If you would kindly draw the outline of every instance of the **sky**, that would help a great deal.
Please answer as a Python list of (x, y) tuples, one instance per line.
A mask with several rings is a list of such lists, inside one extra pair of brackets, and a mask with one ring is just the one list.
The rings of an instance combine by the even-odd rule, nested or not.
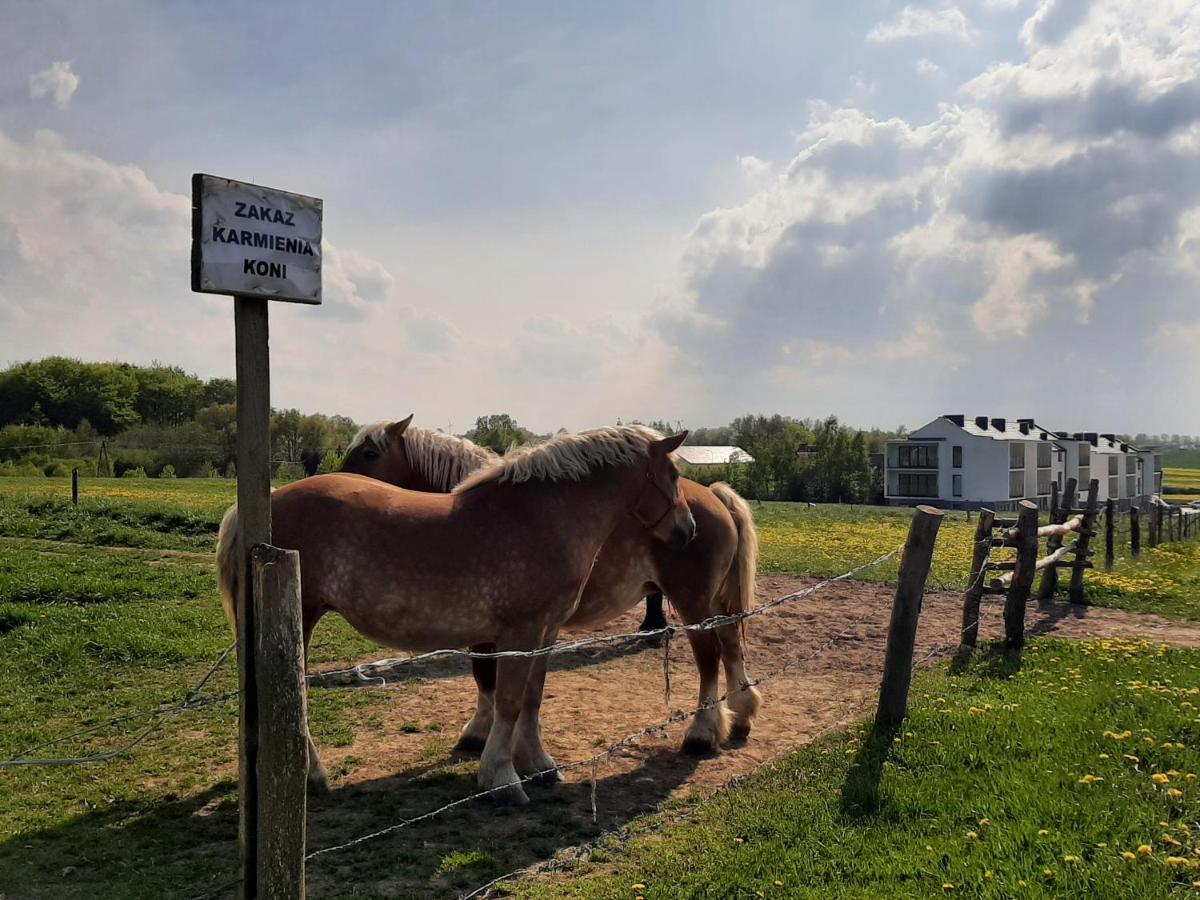
[(916, 427), (943, 413), (1033, 417), (1065, 430), (1200, 433), (1200, 4), (1162, 0), (965, 0), (959, 3), (824, 2), (398, 3), (57, 2), (0, 0), (0, 316), (0, 365), (50, 354), (175, 364), (204, 377), (233, 375), (232, 299), (190, 292), (190, 174), (201, 171), (321, 197), (325, 208), (324, 305), (271, 304), (272, 404), (371, 420), (415, 414), (417, 424), (463, 432), (478, 415), (507, 411), (536, 432), (653, 418), (711, 426), (745, 413), (838, 417), (857, 426)]

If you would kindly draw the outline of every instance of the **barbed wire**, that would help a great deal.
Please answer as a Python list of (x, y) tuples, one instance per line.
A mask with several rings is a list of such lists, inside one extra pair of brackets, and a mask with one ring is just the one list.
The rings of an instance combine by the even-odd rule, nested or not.
[[(167, 719), (190, 710), (223, 702), (239, 695), (236, 691), (201, 699), (200, 694), (226, 660), (237, 644), (232, 644), (225, 648), (195, 687), (191, 689), (179, 703), (169, 705), (167, 700), (155, 709), (115, 718), (88, 728), (44, 742), (24, 750), (6, 760), (0, 760), (0, 768), (11, 768), (33, 766), (55, 767), (107, 761), (132, 750), (161, 728)], [(127, 743), (115, 749), (92, 755), (64, 758), (29, 758), (30, 754), (64, 742), (91, 734), (126, 722), (153, 717), (153, 722)]]
[(723, 628), (766, 613), (779, 606), (802, 599), (832, 584), (849, 579), (865, 570), (885, 562), (902, 552), (903, 547), (898, 547), (871, 561), (802, 589), (765, 602), (748, 611), (713, 616), (692, 625), (670, 625), (652, 630), (600, 636), (560, 642), (533, 650), (512, 650), (485, 652), (455, 649), (442, 649), (402, 658), (386, 658), (348, 668), (316, 673), (307, 676), (309, 685), (318, 687), (376, 681), (381, 687), (387, 684), (386, 676), (399, 669), (436, 659), (453, 658), (483, 659), (530, 658), (574, 652), (591, 647), (636, 641), (640, 642), (657, 637)]

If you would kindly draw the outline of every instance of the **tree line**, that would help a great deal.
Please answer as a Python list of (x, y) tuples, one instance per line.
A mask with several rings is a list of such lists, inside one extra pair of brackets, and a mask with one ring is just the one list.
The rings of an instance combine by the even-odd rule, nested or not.
[[(236, 472), (236, 388), (231, 378), (202, 379), (175, 366), (85, 362), (60, 356), (16, 364), (0, 372), (0, 475), (67, 475), (73, 467), (88, 475), (167, 477), (235, 476)], [(289, 409), (272, 411), (272, 452), (279, 478), (293, 478), (335, 466), (358, 426), (347, 416), (302, 413)]]
[[(82, 361), (52, 356), (38, 361), (17, 363), (0, 372), (0, 475), (67, 475), (76, 467), (86, 475), (168, 477), (235, 476), (237, 434), (234, 381), (224, 378), (202, 379), (175, 366)], [(851, 429), (836, 418), (798, 419), (785, 416), (743, 415), (725, 426), (692, 428), (686, 443), (694, 445), (738, 445), (754, 460), (690, 474), (701, 481), (727, 480), (745, 495), (756, 499), (871, 502), (882, 496), (882, 477), (870, 460), (896, 432)], [(278, 478), (286, 480), (335, 469), (358, 426), (352, 419), (341, 415), (304, 414), (294, 409), (272, 410), (272, 452)], [(464, 436), (497, 452), (549, 438), (520, 425), (509, 413), (480, 416)], [(682, 430), (683, 423), (662, 420), (645, 423), (665, 433)]]

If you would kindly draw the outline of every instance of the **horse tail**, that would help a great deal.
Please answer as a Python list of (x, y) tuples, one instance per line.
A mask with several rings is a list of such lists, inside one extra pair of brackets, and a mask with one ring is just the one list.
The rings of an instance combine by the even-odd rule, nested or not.
[(230, 506), (224, 515), (220, 525), (217, 544), (216, 556), (218, 584), (225, 613), (235, 634), (237, 630), (237, 599), (241, 566), (239, 561), (240, 527), (237, 504)]
[(726, 614), (736, 614), (749, 612), (753, 608), (755, 599), (755, 584), (759, 551), (759, 541), (749, 504), (726, 482), (716, 482), (709, 488), (729, 511), (735, 523), (738, 535), (738, 546), (733, 565), (726, 579), (722, 593)]

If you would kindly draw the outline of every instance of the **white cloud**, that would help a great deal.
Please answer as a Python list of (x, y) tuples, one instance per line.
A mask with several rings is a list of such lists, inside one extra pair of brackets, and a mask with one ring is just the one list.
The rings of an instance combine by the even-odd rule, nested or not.
[(936, 11), (923, 7), (905, 6), (898, 16), (891, 20), (877, 23), (866, 36), (868, 41), (880, 43), (919, 37), (931, 37), (959, 41), (970, 41), (977, 33), (965, 14), (954, 5)]
[[(813, 104), (795, 156), (741, 203), (701, 216), (689, 241), (679, 284), (653, 320), (663, 338), (743, 391), (759, 377), (810, 379), (834, 369), (847, 379), (880, 384), (925, 377), (919, 366), (945, 367), (972, 357), (1006, 369), (1029, 357), (1063, 359), (1063, 346), (1080, 341), (1112, 350), (1106, 357), (1114, 372), (1126, 365), (1119, 349), (1131, 339), (1181, 340), (1192, 335), (1191, 324), (1155, 331), (1162, 321), (1188, 322), (1200, 272), (1200, 7), (1163, 0), (1150, 9), (1117, 0), (1099, 0), (1073, 20), (1059, 19), (1053, 48), (1046, 47), (1047, 26), (1025, 26), (1038, 34), (1023, 60), (992, 66), (967, 84), (961, 105), (944, 105), (927, 124), (873, 117), (859, 109)], [(887, 34), (909, 32), (917, 14), (909, 6)], [(963, 392), (988, 390), (987, 382), (968, 375), (954, 385)], [(1029, 396), (1038, 397), (1036, 379), (1029, 378)]]
[(56, 61), (46, 68), (30, 76), (29, 81), (30, 96), (34, 99), (49, 97), (59, 109), (66, 109), (80, 83), (80, 77), (72, 71), (72, 64), (68, 61)]
[(916, 71), (921, 75), (930, 78), (939, 78), (944, 75), (944, 71), (938, 64), (927, 58), (919, 58), (915, 64)]

